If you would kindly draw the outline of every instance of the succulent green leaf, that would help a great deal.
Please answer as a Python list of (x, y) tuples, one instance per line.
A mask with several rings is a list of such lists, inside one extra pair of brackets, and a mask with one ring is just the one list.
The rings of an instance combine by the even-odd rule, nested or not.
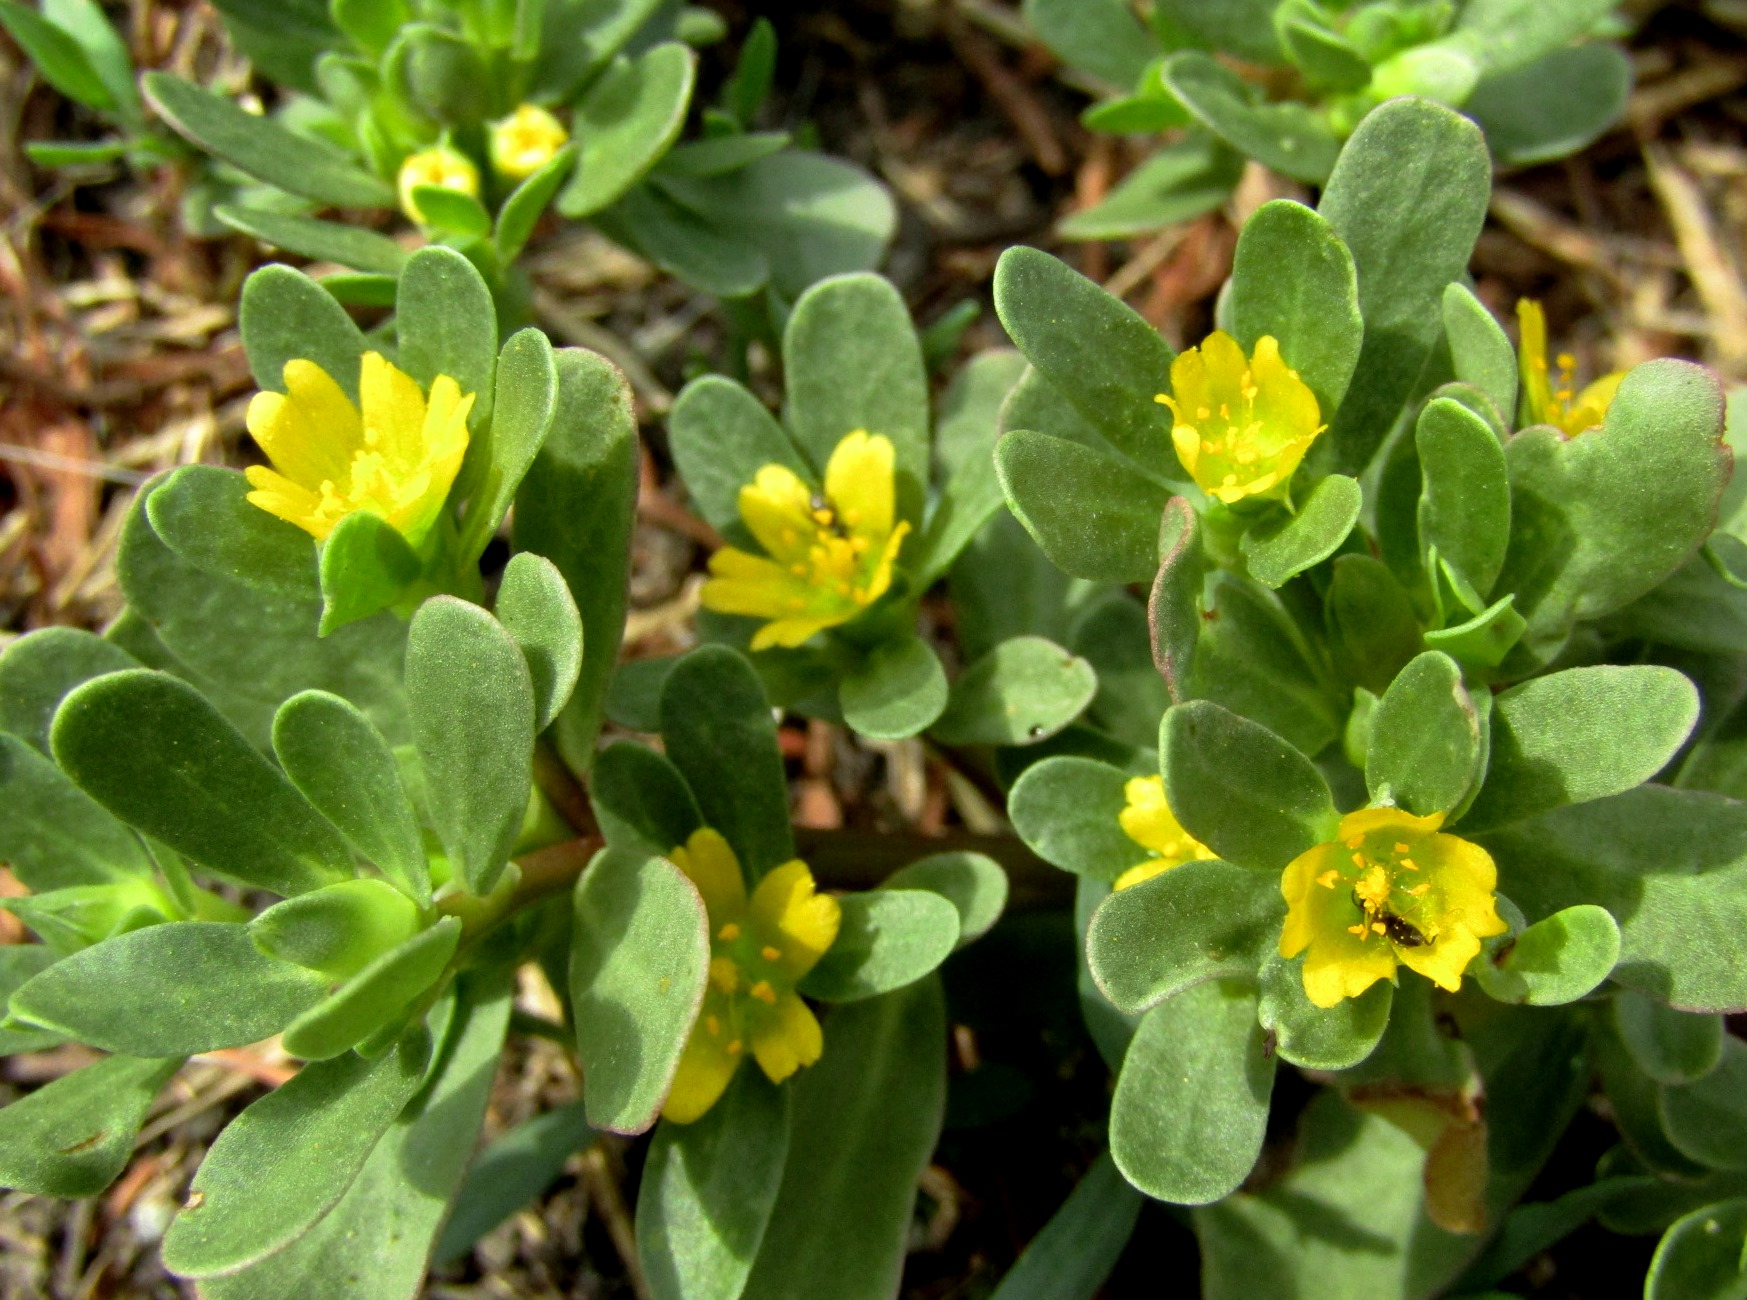
[(343, 627), (402, 603), (423, 576), (423, 562), (398, 530), (372, 511), (356, 510), (341, 519), (321, 545), (319, 566), (322, 607), (318, 634), (325, 637)]
[(454, 1202), (454, 1213), (446, 1223), (432, 1253), (432, 1264), (442, 1266), (467, 1254), (477, 1241), (539, 1196), (558, 1179), (572, 1156), (588, 1148), (599, 1134), (587, 1124), (583, 1103), (571, 1102), (537, 1114), (492, 1141), (473, 1162)]
[(1141, 1013), (1197, 984), (1220, 978), (1252, 978), (1277, 942), (1285, 910), (1276, 879), (1250, 869), (1219, 861), (1193, 861), (1170, 868), (1158, 875), (1111, 893), (1093, 916), (1086, 943), (1087, 964), (1099, 988), (1119, 1011)]
[(0, 733), (0, 796), (6, 810), (0, 821), (0, 857), (26, 886), (37, 893), (83, 885), (104, 885), (151, 874), (151, 863), (136, 836), (47, 759), (16, 736)]
[(412, 618), (407, 647), (406, 682), (413, 736), (428, 788), (439, 795), (430, 801), (429, 816), (460, 879), (477, 896), (488, 894), (501, 874), (520, 829), (529, 798), (535, 721), (535, 694), (527, 663), (516, 641), (484, 610), (453, 597), (437, 596), (426, 602)]
[(1634, 368), (1620, 384), (1600, 429), (1568, 439), (1549, 426), (1523, 430), (1506, 447), (1512, 494), (1511, 539), (1497, 590), (1515, 592), (1517, 611), (1529, 620), (1529, 637), (1556, 649), (1574, 621), (1606, 615), (1643, 595), (1688, 562), (1705, 539), (1729, 472), (1729, 454), (1721, 441), (1723, 406), (1721, 391), (1708, 371), (1686, 362), (1659, 359)]
[(1157, 52), (1154, 41), (1123, 0), (1026, 0), (1021, 9), (1027, 26), (1069, 66), (1083, 69), (1113, 86), (1126, 89), (1136, 84)]
[(364, 713), (344, 699), (327, 692), (309, 690), (291, 698), (280, 709), (273, 723), (273, 747), (285, 774), (310, 803), (337, 828), (359, 855), (376, 866), (398, 889), (420, 904), (429, 902), (430, 882), (428, 861), (417, 816), (401, 778), (399, 766), (387, 741)]
[(637, 492), (637, 435), (629, 388), (623, 376), (603, 357), (570, 347), (555, 353), (559, 397), (550, 429), (517, 492), (512, 534), (514, 548), (548, 557), (564, 577), (582, 618), (584, 646), (598, 647), (598, 653), (585, 654), (573, 692), (549, 732), (566, 764), (580, 774), (592, 763), (605, 695), (623, 630), (627, 599), (626, 579)]
[(104, 73), (93, 61), (91, 52), (64, 26), (55, 22), (49, 15), (12, 0), (6, 0), (0, 7), (0, 23), (34, 64), (44, 80), (68, 98), (99, 112), (120, 110), (122, 104)]
[(1612, 798), (1553, 811), (1485, 838), (1499, 869), (1499, 889), (1534, 919), (1586, 902), (1607, 908), (1622, 931), (1620, 960), (1612, 975), (1616, 982), (1686, 1011), (1725, 1012), (1747, 1009), (1747, 959), (1737, 939), (1747, 915), (1747, 809), (1721, 796), (1651, 784)]
[(1339, 406), (1359, 357), (1364, 327), (1359, 311), (1357, 282), (1352, 257), (1325, 218), (1310, 208), (1289, 200), (1275, 200), (1261, 206), (1243, 226), (1235, 254), (1228, 301), (1234, 336), (1249, 354), (1263, 335), (1276, 338), (1283, 358), (1314, 392), (1325, 422)]
[[(829, 276), (869, 270), (880, 262), (897, 226), (895, 205), (886, 189), (859, 167), (840, 159), (790, 148), (759, 159), (733, 172), (707, 177), (663, 176), (656, 178), (655, 193), (632, 192), (626, 200), (642, 198), (668, 201), (668, 207), (641, 205), (635, 216), (640, 224), (646, 211), (681, 218), (680, 232), (691, 247), (685, 261), (668, 267), (704, 290), (729, 297), (754, 292), (766, 282), (785, 299), (796, 299), (807, 287)], [(635, 241), (654, 254), (640, 229)], [(713, 290), (708, 281), (722, 279), (721, 287)], [(665, 265), (674, 259), (654, 258)]]
[(1624, 989), (1615, 995), (1612, 1005), (1614, 1027), (1627, 1050), (1642, 1071), (1660, 1084), (1683, 1084), (1698, 1080), (1715, 1068), (1721, 1058), (1725, 1029), (1721, 1016), (1680, 1011), (1644, 994)]
[(1563, 909), (1526, 928), (1489, 960), (1482, 959), (1475, 971), (1486, 993), (1500, 1001), (1540, 1006), (1562, 1005), (1587, 995), (1608, 978), (1619, 958), (1621, 943), (1619, 926), (1604, 908), (1587, 903)]
[(1491, 592), (1505, 558), (1511, 527), (1511, 493), (1504, 449), (1485, 422), (1451, 398), (1438, 398), (1427, 404), (1418, 418), (1416, 444), (1423, 484), (1418, 511), (1419, 542), (1422, 553), (1435, 547), (1439, 557), (1456, 569), (1482, 598)]
[(1671, 1226), (1656, 1247), (1645, 1282), (1645, 1300), (1732, 1300), (1747, 1291), (1747, 1270), (1743, 1264), (1744, 1243), (1747, 1239), (1747, 1198), (1737, 1197), (1707, 1205), (1688, 1213)]
[(140, 666), (137, 660), (114, 642), (81, 629), (57, 626), (38, 629), (20, 636), (0, 651), (0, 731), (8, 732), (45, 754), (49, 753), (49, 734), (53, 716), (62, 699), (76, 686), (98, 675)]
[(493, 380), (498, 359), (496, 314), (491, 294), (481, 274), (465, 256), (451, 248), (433, 244), (410, 254), (400, 275), (396, 301), (397, 364), (427, 392), (440, 374), (453, 378), (462, 393), (476, 397), (467, 423), (476, 434), (487, 428), (493, 413)]
[(585, 1104), (591, 1126), (613, 1132), (640, 1133), (655, 1123), (701, 1004), (710, 961), (708, 920), (702, 899), (688, 878), (667, 860), (610, 848), (597, 855), (577, 884), (570, 958), (570, 988), (580, 1058), (585, 1073)]
[(1463, 276), (1486, 212), (1490, 189), (1490, 161), (1478, 128), (1453, 112), (1426, 100), (1407, 97), (1386, 103), (1366, 116), (1346, 144), (1324, 190), (1319, 210), (1351, 252), (1357, 273), (1365, 339), (1348, 393), (1323, 440), (1336, 470), (1355, 474), (1369, 463), (1403, 406), (1420, 388), (1427, 363), (1443, 332), (1440, 308), (1444, 287)]
[(418, 905), (384, 881), (360, 877), (282, 901), (256, 915), (247, 925), (250, 936), (263, 955), (317, 972), (332, 982), (350, 979), (380, 956), (417, 934), (423, 924)]
[(1569, 803), (1578, 803), (1624, 792), (1654, 776), (1673, 758), (1698, 721), (1699, 699), (1695, 686), (1677, 670), (1655, 665), (1598, 665), (1555, 672), (1523, 683), (1496, 696), (1491, 727), (1491, 754), (1484, 785), (1463, 823), (1470, 827), (1495, 827)]
[(461, 921), (455, 917), (445, 917), (370, 962), (316, 1006), (303, 1013), (284, 1030), (281, 1042), (287, 1054), (311, 1061), (331, 1060), (361, 1043), (405, 1013), (409, 1006), (436, 983), (454, 954), (460, 937)]
[(1683, 1154), (1711, 1168), (1747, 1170), (1747, 1044), (1731, 1036), (1725, 1036), (1720, 1060), (1712, 1070), (1689, 1083), (1661, 1085), (1659, 1108), (1664, 1129), (1669, 1139)]
[(1441, 302), (1443, 322), (1457, 379), (1474, 386), (1487, 396), (1500, 412), (1509, 412), (1515, 409), (1518, 389), (1518, 368), (1515, 348), (1489, 309), (1461, 282), (1453, 282), (1444, 288)]
[(413, 109), (447, 129), (478, 128), (489, 109), (492, 76), (480, 49), (459, 34), (430, 23), (414, 22), (401, 27), (384, 58), (390, 84), (403, 93)]
[(1633, 83), (1633, 66), (1625, 51), (1615, 44), (1599, 41), (1549, 52), (1533, 62), (1480, 80), (1464, 104), (1464, 112), (1480, 123), (1494, 157), (1507, 166), (1527, 166), (1569, 156), (1586, 147), (1622, 118)]
[(1239, 546), (1251, 578), (1270, 588), (1278, 588), (1293, 577), (1330, 557), (1343, 545), (1358, 520), (1362, 505), (1362, 489), (1356, 480), (1332, 473), (1321, 480), (1294, 514), (1280, 514), (1245, 533)]
[(455, 1202), (457, 1223), (465, 1213), (457, 1197), (494, 1080), (512, 1002), (510, 982), (501, 972), (489, 972), (463, 984), (445, 1052), (431, 1082), (389, 1127), (337, 1204), (289, 1245), (241, 1272), (202, 1280), (201, 1291), (210, 1300), (414, 1300), (422, 1286), (427, 1262), (439, 1228)]
[(640, 1259), (655, 1300), (691, 1300), (720, 1295), (739, 1295), (756, 1258), (779, 1191), (789, 1142), (789, 1091), (770, 1084), (757, 1069), (741, 1069), (721, 1099), (701, 1118), (687, 1125), (665, 1124), (657, 1128), (645, 1165), (636, 1210), (636, 1232)]
[(1185, 479), (1171, 445), (1169, 411), (1153, 399), (1168, 388), (1173, 350), (1139, 314), (1055, 258), (1032, 247), (1010, 247), (998, 262), (994, 283), (995, 305), (1002, 323), (1028, 361), (1110, 445), (1159, 482)]
[(800, 983), (800, 990), (809, 996), (832, 1002), (854, 1002), (904, 987), (933, 971), (956, 948), (960, 936), (958, 908), (949, 900), (932, 891), (902, 888), (849, 894), (841, 897), (841, 924), (834, 944)]
[(1274, 22), (1282, 49), (1289, 61), (1303, 72), (1308, 83), (1314, 88), (1335, 91), (1362, 91), (1372, 80), (1372, 67), (1357, 48), (1329, 25), (1314, 0), (1298, 0), (1281, 6), (1274, 12)]
[(608, 843), (616, 848), (641, 850), (650, 855), (665, 855), (683, 844), (704, 822), (690, 788), (670, 759), (652, 749), (630, 742), (618, 742), (606, 747), (595, 763), (589, 786), (592, 803)]
[(995, 462), (1009, 507), (1053, 563), (1073, 576), (1102, 581), (1143, 582), (1152, 580), (1158, 568), (1157, 542), (1160, 516), (1171, 497), (1170, 489), (1135, 473), (1134, 469), (1102, 451), (1044, 433), (1016, 429), (1002, 437), (995, 450)]
[(577, 160), (577, 148), (573, 145), (562, 149), (540, 168), (522, 180), (504, 201), (498, 212), (493, 237), (493, 245), (499, 264), (513, 264), (523, 250), (550, 202), (570, 175)]
[(888, 1300), (898, 1289), (907, 1250), (917, 1181), (934, 1148), (942, 1120), (945, 1096), (945, 1007), (939, 982), (930, 978), (885, 996), (835, 1008), (826, 1019), (822, 1060), (800, 1072), (794, 1082), (789, 1146), (782, 1182), (742, 1300), (817, 1300), (821, 1278), (832, 1278), (833, 1300)]
[(866, 273), (833, 277), (811, 287), (797, 300), (784, 332), (785, 396), (784, 419), (821, 479), (834, 450), (848, 434), (858, 430), (887, 438), (894, 447), (898, 516), (918, 525), (929, 472), (929, 394), (920, 343), (901, 295), (888, 280)]
[(584, 628), (575, 603), (561, 573), (549, 560), (528, 551), (512, 556), (503, 573), (495, 606), (495, 616), (521, 647), (534, 684), (536, 701), (536, 731), (543, 731), (566, 705), (581, 670), (584, 656)]
[[(520, 485), (554, 425), (559, 407), (559, 380), (553, 351), (543, 332), (531, 326), (510, 337), (497, 357), (489, 438), (478, 471), (479, 477), (468, 499), (468, 509), (462, 532), (461, 553), (466, 556), (479, 556), (504, 519)], [(463, 474), (476, 472), (469, 466)]]
[(422, 1084), (432, 1044), (421, 1025), (406, 1034), (396, 1048), (369, 1061), (354, 1054), (307, 1065), (290, 1080), (252, 1104), (215, 1139), (191, 1185), (191, 1195), (165, 1235), (162, 1250), (165, 1267), (184, 1277), (208, 1278), (238, 1271), (295, 1242), (341, 1200), (379, 1141)]
[(1415, 815), (1448, 814), (1459, 805), (1485, 771), (1486, 753), (1478, 711), (1463, 682), (1461, 668), (1445, 654), (1429, 650), (1412, 660), (1397, 676), (1382, 697), (1372, 718), (1365, 768), (1367, 785), (1373, 802), (1388, 799)]
[[(1163, 226), (1193, 219), (1225, 204), (1242, 174), (1244, 155), (1211, 133), (1195, 130), (1152, 153), (1127, 174), (1099, 203), (1068, 216), (1056, 228), (1062, 237), (1075, 240), (1128, 239), (1150, 234)], [(1145, 100), (1181, 123), (1188, 115), (1173, 99)]]
[(127, 932), (57, 961), (14, 992), (10, 1004), (12, 1015), (105, 1050), (141, 1057), (179, 1057), (256, 1042), (275, 1033), (325, 995), (326, 980), (318, 973), (264, 956), (253, 943), (247, 926), (229, 923), (173, 922)]
[(1357, 998), (1346, 999), (1333, 1008), (1319, 1008), (1310, 1002), (1303, 986), (1302, 959), (1287, 960), (1274, 953), (1262, 964), (1258, 978), (1259, 991), (1258, 1018), (1263, 1031), (1272, 1034), (1276, 1053), (1283, 1059), (1303, 1069), (1323, 1071), (1345, 1070), (1363, 1062), (1376, 1048), (1388, 1025), (1395, 987), (1388, 981), (1378, 981)]
[(1169, 709), (1161, 723), (1160, 756), (1169, 804), (1186, 831), (1231, 863), (1276, 872), (1312, 846), (1332, 838), (1338, 818), (1325, 779), (1304, 755), (1264, 727), (1209, 701), (1195, 701)]
[(958, 947), (962, 947), (987, 932), (1001, 916), (1009, 893), (1007, 874), (993, 859), (975, 852), (947, 852), (924, 857), (901, 868), (881, 882), (879, 889), (928, 891), (939, 895), (954, 905), (958, 913)]
[(1326, 682), (1309, 643), (1280, 598), (1254, 582), (1231, 573), (1215, 571), (1207, 584), (1200, 629), (1185, 698), (1210, 700), (1269, 728), (1307, 755), (1317, 754), (1340, 733), (1346, 702), (1337, 698)]
[(1130, 1183), (1151, 1197), (1179, 1204), (1207, 1204), (1229, 1195), (1247, 1178), (1261, 1149), (1276, 1062), (1264, 1049), (1255, 992), (1236, 982), (1211, 981), (1193, 986), (1153, 1008), (1142, 1020), (1122, 1065), (1112, 1103), (1110, 1135), (1112, 1157)]
[(879, 643), (840, 683), (839, 696), (845, 722), (861, 735), (880, 740), (893, 740), (918, 734), (939, 719), (948, 702), (948, 686), (944, 670), (934, 649), (922, 638), (910, 635)]
[(306, 600), (316, 595), (315, 550), (309, 534), (245, 500), (251, 488), (240, 471), (205, 465), (186, 465), (170, 473), (149, 498), (145, 506), (153, 529), (166, 544), (193, 567)]
[(681, 658), (670, 671), (661, 698), (661, 729), (668, 755), (696, 796), (704, 823), (723, 833), (753, 880), (795, 856), (789, 824), (787, 787), (769, 703), (756, 674), (744, 656), (724, 646), (704, 646)]
[(136, 668), (95, 679), (72, 691), (58, 711), (51, 737), (57, 763), (89, 794), (112, 813), (167, 844), (213, 874), (287, 896), (354, 875), (352, 858), (339, 834), (267, 760), (192, 686), (161, 673)]
[(275, 248), (315, 260), (334, 262), (356, 271), (397, 277), (408, 256), (396, 241), (374, 230), (261, 208), (219, 204), (212, 212), (219, 222)]
[(1123, 831), (1118, 818), (1126, 804), (1124, 788), (1130, 775), (1106, 763), (1075, 755), (1050, 756), (1026, 769), (1009, 793), (1008, 814), (1021, 838), (1040, 857), (1063, 870), (1108, 881), (1147, 858), (1147, 851)]
[(1169, 56), (1160, 74), (1165, 85), (1201, 124), (1245, 155), (1295, 179), (1315, 184), (1326, 182), (1342, 147), (1339, 139), (1321, 115), (1305, 105), (1290, 101), (1271, 103), (1263, 101), (1255, 88), (1206, 52), (1184, 51)]
[(1133, 1233), (1144, 1200), (1122, 1176), (1108, 1152), (1100, 1155), (1066, 1200), (1023, 1251), (989, 1300), (1093, 1300), (1119, 1259)]
[(668, 418), (668, 430), (674, 458), (695, 507), (714, 527), (733, 540), (750, 541), (739, 514), (739, 495), (765, 465), (782, 465), (806, 481), (818, 480), (784, 429), (754, 395), (738, 383), (716, 374), (693, 379), (680, 393)]
[(72, 1198), (91, 1196), (105, 1189), (122, 1171), (131, 1157), (138, 1132), (157, 1093), (182, 1064), (181, 1058), (155, 1059), (113, 1056), (63, 1075), (0, 1110), (0, 1186), (30, 1194)]
[(683, 124), (695, 80), (695, 55), (681, 44), (670, 42), (658, 45), (638, 56), (615, 59), (576, 104), (572, 131), (580, 146), (576, 169), (558, 199), (558, 210), (572, 219), (590, 215), (612, 204), (642, 177), (674, 142)]
[(319, 284), (300, 271), (274, 263), (256, 270), (244, 281), (239, 308), (239, 324), (254, 381), (262, 391), (284, 392), (283, 368), (287, 361), (300, 358), (312, 361), (327, 373), (356, 403), (365, 338), (342, 306)]
[(1042, 637), (1024, 636), (1007, 639), (970, 666), (953, 686), (950, 701), (931, 732), (937, 740), (950, 745), (990, 744), (1025, 745), (1050, 737), (1074, 720), (1091, 700), (1097, 689), (1096, 676), (1087, 662)]

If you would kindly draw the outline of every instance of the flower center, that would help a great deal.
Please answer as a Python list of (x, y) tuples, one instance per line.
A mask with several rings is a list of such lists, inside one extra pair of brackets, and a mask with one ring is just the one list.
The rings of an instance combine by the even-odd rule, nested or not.
[(1346, 929), (1363, 942), (1378, 937), (1398, 947), (1415, 948), (1434, 943), (1441, 925), (1423, 918), (1425, 898), (1432, 888), (1421, 876), (1421, 867), (1413, 861), (1411, 844), (1395, 840), (1373, 842), (1373, 836), (1355, 835), (1345, 841), (1351, 864), (1350, 872), (1331, 867), (1316, 879), (1319, 886), (1333, 890), (1344, 884), (1350, 887), (1352, 901), (1360, 914), (1357, 922)]

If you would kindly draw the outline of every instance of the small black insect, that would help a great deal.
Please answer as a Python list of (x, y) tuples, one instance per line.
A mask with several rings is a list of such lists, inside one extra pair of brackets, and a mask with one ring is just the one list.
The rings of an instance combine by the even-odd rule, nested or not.
[(1410, 922), (1399, 916), (1385, 911), (1380, 914), (1380, 920), (1389, 939), (1402, 947), (1415, 948), (1427, 945), (1431, 941)]

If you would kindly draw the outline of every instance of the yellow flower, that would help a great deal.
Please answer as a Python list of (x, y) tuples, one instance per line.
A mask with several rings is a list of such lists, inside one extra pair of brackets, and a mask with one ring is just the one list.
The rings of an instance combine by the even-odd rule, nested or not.
[(1347, 814), (1340, 823), (1338, 839), (1307, 850), (1285, 868), (1281, 888), (1289, 909), (1278, 948), (1286, 959), (1306, 951), (1302, 981), (1312, 1003), (1325, 1009), (1364, 992), (1377, 979), (1394, 978), (1398, 962), (1454, 992), (1468, 963), (1480, 952), (1480, 939), (1507, 931), (1496, 910), (1496, 866), (1484, 848), (1440, 831), (1442, 814), (1419, 817), (1394, 808), (1374, 808)]
[(1172, 441), (1184, 468), (1202, 489), (1228, 505), (1250, 496), (1280, 496), (1309, 447), (1324, 428), (1316, 398), (1307, 385), (1282, 361), (1277, 341), (1271, 335), (1258, 338), (1253, 356), (1247, 360), (1237, 340), (1218, 330), (1200, 344), (1179, 354), (1170, 367), (1173, 396), (1157, 395), (1155, 399), (1173, 411)]
[(795, 991), (795, 984), (817, 963), (838, 936), (840, 906), (832, 896), (818, 894), (808, 866), (797, 859), (778, 867), (763, 878), (748, 900), (739, 863), (730, 845), (716, 830), (702, 827), (668, 856), (694, 882), (705, 904), (711, 935), (711, 966), (700, 1013), (681, 1057), (662, 1115), (673, 1122), (690, 1123), (705, 1114), (726, 1089), (748, 1048), (767, 1076), (777, 1084), (820, 1057), (824, 1041), (818, 1020)]
[(1114, 889), (1125, 889), (1187, 862), (1217, 858), (1216, 854), (1185, 831), (1168, 804), (1162, 776), (1132, 778), (1124, 786), (1126, 805), (1118, 816), (1125, 834), (1152, 852), (1147, 860), (1130, 868), (1116, 878)]
[(1547, 352), (1548, 340), (1544, 313), (1538, 301), (1519, 299), (1517, 309), (1520, 331), (1519, 358), (1525, 423), (1553, 425), (1569, 438), (1601, 424), (1625, 373), (1619, 370), (1594, 381), (1577, 394), (1574, 389), (1575, 358), (1569, 353), (1561, 353), (1556, 359), (1559, 370), (1559, 388), (1553, 389)]
[(480, 193), (480, 175), (477, 167), (467, 156), (448, 146), (438, 145), (410, 155), (402, 162), (398, 175), (398, 192), (401, 208), (408, 217), (419, 224), (426, 224), (426, 218), (414, 199), (414, 188), (424, 185), (446, 188), (477, 198)]
[(283, 366), (286, 393), (259, 392), (247, 409), (246, 426), (274, 467), (253, 466), (244, 470), (251, 487), (248, 502), (324, 540), (342, 518), (360, 509), (377, 514), (418, 548), (438, 518), (468, 446), (467, 420), (475, 395), (461, 393), (455, 379), (439, 375), (427, 399), (417, 382), (375, 351), (362, 356), (359, 411), (331, 376), (310, 360), (294, 359)]
[(514, 180), (523, 179), (546, 164), (569, 140), (568, 132), (553, 114), (538, 105), (523, 103), (510, 116), (493, 124), (490, 141), (490, 153), (493, 166), (501, 175)]
[(910, 528), (908, 522), (894, 522), (894, 448), (887, 438), (857, 429), (839, 442), (826, 467), (823, 495), (817, 494), (787, 467), (773, 464), (762, 466), (752, 484), (740, 488), (738, 505), (743, 522), (765, 551), (765, 557), (727, 546), (710, 558), (711, 577), (701, 591), (702, 604), (713, 611), (770, 619), (752, 639), (752, 650), (799, 646), (818, 631), (850, 621), (888, 590), (897, 553)]

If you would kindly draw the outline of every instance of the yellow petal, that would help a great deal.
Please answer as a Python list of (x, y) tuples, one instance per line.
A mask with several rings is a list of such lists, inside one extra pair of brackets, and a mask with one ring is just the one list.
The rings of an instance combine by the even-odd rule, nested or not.
[(1319, 935), (1305, 955), (1302, 978), (1307, 997), (1316, 1006), (1328, 1009), (1345, 999), (1359, 996), (1378, 980), (1392, 978), (1396, 968), (1396, 951), (1377, 935), (1365, 941), (1344, 932)]
[(1307, 850), (1287, 865), (1282, 874), (1281, 892), (1288, 909), (1279, 944), (1281, 957), (1291, 958), (1309, 947), (1324, 926), (1335, 923), (1327, 917), (1322, 895), (1330, 892), (1317, 882), (1330, 869), (1341, 870), (1341, 845), (1324, 843)]
[(1215, 858), (1215, 854), (1185, 831), (1168, 804), (1162, 776), (1132, 778), (1124, 785), (1125, 806), (1119, 814), (1119, 824), (1129, 837), (1160, 856), (1168, 867), (1178, 865), (1188, 861)]
[(324, 480), (341, 483), (348, 477), (352, 455), (362, 441), (360, 414), (336, 381), (312, 362), (294, 359), (285, 364), (282, 373), (288, 392), (284, 395), (262, 392), (252, 397), (245, 419), (250, 433), (277, 470), (309, 491), (317, 491)]
[(746, 892), (741, 867), (732, 848), (719, 832), (709, 827), (700, 827), (691, 834), (686, 845), (675, 847), (667, 857), (693, 882), (704, 902), (713, 933), (723, 924), (740, 919), (746, 909)]
[(767, 624), (756, 632), (751, 640), (749, 648), (755, 652), (777, 647), (798, 648), (818, 632), (846, 621), (842, 616), (825, 617), (799, 617), (778, 619)]
[(753, 892), (748, 912), (763, 933), (771, 936), (782, 952), (782, 969), (792, 982), (810, 970), (836, 939), (841, 921), (841, 910), (836, 898), (816, 892), (815, 882), (805, 862), (792, 860), (767, 874)]
[(426, 400), (416, 380), (390, 363), (378, 352), (366, 352), (363, 357), (360, 382), (360, 398), (364, 446), (381, 454), (393, 467), (405, 469), (417, 464), (422, 458)]
[(894, 479), (895, 449), (886, 437), (857, 430), (844, 437), (834, 450), (826, 468), (825, 493), (850, 535), (866, 537), (874, 544), (882, 544), (892, 532), (895, 494)]
[(1412, 835), (1430, 834), (1440, 829), (1445, 816), (1441, 812), (1420, 816), (1411, 814), (1397, 808), (1381, 807), (1357, 810), (1342, 817), (1337, 836), (1342, 841), (1383, 829), (1404, 831)]
[(249, 503), (308, 532), (318, 540), (324, 540), (336, 522), (320, 513), (320, 497), (265, 466), (250, 466), (243, 471), (253, 490), (245, 497)]
[(877, 560), (863, 583), (857, 610), (878, 600), (889, 588), (896, 559), (904, 540), (910, 532), (909, 522), (900, 522), (893, 530), (880, 552)]
[(1529, 299), (1519, 299), (1517, 305), (1519, 328), (1519, 368), (1524, 400), (1526, 422), (1531, 423), (1548, 423), (1553, 415), (1553, 403), (1549, 375), (1545, 316), (1539, 303)]
[(1153, 858), (1123, 871), (1113, 882), (1113, 890), (1121, 891), (1161, 874), (1180, 864), (1160, 858)]
[(796, 994), (790, 992), (778, 995), (777, 1001), (751, 1029), (752, 1049), (759, 1064), (773, 1083), (781, 1083), (800, 1067), (815, 1063), (823, 1052), (823, 1034), (816, 1016)]
[(724, 1033), (711, 1035), (705, 1022), (711, 1006), (707, 1000), (705, 1013), (694, 1027), (680, 1058), (669, 1094), (662, 1110), (664, 1119), (681, 1124), (693, 1122), (707, 1112), (721, 1097), (744, 1055), (744, 1048), (739, 1052), (729, 1052), (728, 1043), (734, 1041)]
[(1467, 926), (1445, 926), (1436, 940), (1424, 946), (1399, 948), (1397, 952), (1400, 962), (1452, 993), (1459, 989), (1463, 972), (1481, 949), (1480, 941)]
[(730, 547), (724, 547), (710, 556), (709, 567), (712, 577), (706, 581), (699, 595), (703, 605), (714, 612), (769, 618), (792, 616), (816, 608), (818, 594), (805, 580), (772, 560)]
[(753, 483), (740, 488), (738, 503), (742, 520), (767, 554), (782, 565), (808, 562), (816, 528), (811, 512), (812, 490), (792, 471), (783, 465), (771, 464), (760, 468)]

